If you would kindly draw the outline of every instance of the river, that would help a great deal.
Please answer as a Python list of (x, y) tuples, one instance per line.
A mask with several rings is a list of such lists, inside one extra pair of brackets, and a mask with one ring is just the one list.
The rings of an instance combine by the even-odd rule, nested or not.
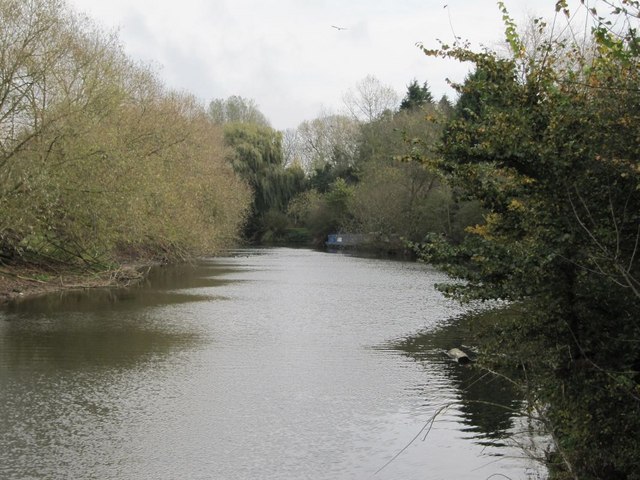
[[(239, 250), (192, 265), (155, 268), (144, 284), (130, 289), (59, 293), (9, 304), (0, 313), (0, 479), (31, 479), (220, 479), (317, 480), (326, 479), (542, 479), (542, 472), (507, 438), (525, 422), (499, 409), (478, 408), (473, 398), (490, 398), (513, 406), (518, 400), (513, 393), (470, 368), (451, 363), (441, 351), (462, 341), (454, 319), (466, 314), (464, 308), (438, 294), (433, 285), (448, 278), (426, 265), (283, 248)], [(446, 405), (429, 428), (429, 420)]]

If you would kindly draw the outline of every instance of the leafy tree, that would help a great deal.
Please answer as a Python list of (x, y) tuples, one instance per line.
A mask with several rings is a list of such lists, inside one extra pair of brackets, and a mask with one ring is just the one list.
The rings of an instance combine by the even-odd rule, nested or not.
[(316, 201), (311, 206), (310, 215), (308, 221), (308, 226), (317, 242), (319, 243), (324, 241), (329, 233), (343, 230), (348, 228), (351, 218), (349, 206), (353, 193), (353, 187), (347, 183), (344, 179), (338, 178), (330, 186), (327, 192), (321, 196), (311, 197)]
[(223, 99), (215, 99), (211, 101), (208, 108), (208, 112), (213, 122), (217, 124), (234, 123), (250, 123), (265, 126), (270, 126), (270, 123), (261, 111), (254, 100), (235, 95)]
[(410, 110), (433, 104), (434, 100), (426, 81), (421, 86), (415, 78), (407, 87), (407, 92), (400, 105), (400, 110)]
[(340, 177), (330, 185), (325, 193), (320, 193), (314, 188), (301, 193), (290, 202), (287, 213), (294, 225), (306, 228), (312, 238), (312, 242), (318, 246), (323, 246), (328, 234), (345, 229), (349, 229), (352, 221), (350, 206), (355, 188)]
[[(460, 221), (472, 222), (471, 218), (456, 215), (462, 205), (455, 200), (452, 190), (443, 182), (440, 173), (434, 167), (437, 156), (436, 149), (446, 118), (432, 105), (421, 109), (401, 111), (392, 116), (388, 116), (362, 126), (359, 148), (358, 179), (351, 208), (356, 227), (365, 233), (377, 233), (382, 237), (395, 235), (411, 241), (421, 241), (428, 233), (436, 233), (458, 241), (464, 234), (463, 230), (469, 223), (461, 225)], [(434, 119), (428, 125), (424, 123), (425, 112)], [(423, 165), (418, 165), (410, 160), (416, 157), (422, 159)], [(471, 208), (465, 208), (465, 212), (470, 213)]]
[(138, 66), (124, 55), (115, 36), (109, 36), (56, 0), (0, 1), (0, 203), (0, 256), (6, 261), (26, 261), (100, 268), (111, 265), (123, 253), (166, 259), (214, 251), (232, 242), (243, 219), (248, 199), (247, 189), (225, 162), (221, 135), (194, 97), (166, 90), (150, 70)]
[(274, 212), (284, 213), (290, 200), (298, 193), (303, 190), (305, 181), (303, 169), (295, 165), (285, 169), (281, 142), (282, 134), (269, 127), (253, 124), (243, 124), (235, 123), (225, 126), (225, 142), (232, 150), (231, 161), (234, 169), (249, 185), (253, 191), (253, 205), (252, 214), (246, 226), (245, 233), (249, 239), (258, 240), (269, 229), (268, 220), (279, 218)]
[[(425, 53), (475, 63), (476, 69), (459, 88), (460, 97), (455, 116), (444, 132), (440, 170), (463, 197), (478, 201), (486, 212), (485, 221), (468, 230), (472, 233), (457, 247), (434, 237), (419, 248), (423, 259), (439, 263), (464, 282), (441, 287), (450, 294), (463, 299), (502, 299), (522, 303), (522, 316), (501, 326), (484, 361), (519, 366), (526, 374), (522, 386), (532, 399), (530, 412), (544, 424), (556, 447), (548, 462), (554, 479), (636, 479), (640, 442), (640, 327), (637, 320), (640, 310), (638, 249), (640, 244), (640, 174), (637, 167), (640, 150), (640, 89), (638, 40), (636, 26), (639, 3), (625, 0), (613, 7), (609, 15), (620, 18), (626, 29), (617, 32), (611, 20), (597, 16), (592, 38), (593, 50), (550, 36), (538, 45), (535, 56), (527, 52), (503, 6), (512, 55), (508, 58), (489, 52), (476, 53), (456, 45)], [(566, 2), (558, 1), (556, 12), (568, 12)]]

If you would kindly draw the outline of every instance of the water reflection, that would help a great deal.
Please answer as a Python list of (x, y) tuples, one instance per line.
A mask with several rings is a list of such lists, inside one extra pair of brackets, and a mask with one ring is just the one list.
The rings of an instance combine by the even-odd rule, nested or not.
[(84, 369), (97, 365), (105, 368), (117, 366), (134, 366), (142, 359), (151, 355), (157, 356), (175, 349), (195, 344), (199, 338), (195, 333), (185, 332), (169, 332), (128, 325), (126, 329), (122, 324), (106, 325), (83, 319), (69, 319), (55, 322), (41, 323), (37, 325), (12, 322), (6, 322), (0, 326), (0, 371), (18, 373), (18, 369), (23, 370), (35, 369), (37, 365), (38, 370), (73, 369)]
[(14, 301), (6, 305), (4, 309), (7, 320), (12, 321), (30, 318), (34, 315), (45, 315), (50, 314), (59, 315), (65, 313), (90, 313), (104, 311), (130, 312), (155, 307), (182, 304), (193, 302), (214, 300), (224, 298), (207, 295), (190, 294), (178, 292), (154, 291), (135, 287), (131, 289), (106, 289), (64, 292), (45, 295), (30, 299)]
[(223, 277), (235, 271), (232, 265), (217, 264), (214, 259), (206, 260), (205, 258), (197, 263), (167, 266), (158, 266), (151, 269), (142, 285), (146, 287), (158, 290), (177, 290), (213, 288), (231, 283), (233, 281)]
[[(498, 444), (513, 420), (502, 411), (486, 410), (472, 400), (510, 394), (495, 392), (497, 384), (472, 383), (475, 373), (446, 361), (440, 351), (467, 341), (446, 323), (464, 309), (441, 296), (432, 286), (447, 277), (425, 265), (323, 254), (306, 250), (267, 249), (239, 251), (225, 258), (205, 260), (197, 265), (155, 268), (143, 284), (131, 289), (67, 293), (14, 303), (0, 313), (0, 476), (3, 480), (89, 478), (104, 480), (202, 478), (275, 480), (369, 478), (404, 447), (441, 404), (454, 401), (459, 407), (431, 432), (427, 442), (416, 443), (376, 476), (376, 480), (458, 479), (473, 480), (500, 473), (514, 480), (528, 478), (521, 461), (511, 459), (494, 466), (485, 456), (514, 453)], [(392, 344), (388, 341), (416, 331), (432, 332)], [(493, 441), (491, 448), (478, 444)]]
[(56, 369), (85, 368), (98, 365), (104, 367), (135, 365), (146, 357), (158, 356), (196, 344), (200, 334), (179, 317), (168, 318), (158, 315), (159, 311), (183, 305), (192, 305), (198, 302), (213, 302), (226, 300), (224, 296), (213, 295), (209, 289), (234, 282), (222, 278), (230, 269), (213, 269), (204, 261), (199, 265), (160, 266), (152, 268), (144, 282), (133, 287), (116, 289), (73, 290), (13, 301), (4, 306), (0, 324), (0, 370), (14, 373), (21, 368)]
[[(35, 314), (58, 314), (66, 312), (87, 312), (141, 310), (154, 307), (220, 299), (225, 297), (210, 294), (210, 289), (238, 281), (222, 278), (226, 274), (233, 272), (233, 268), (219, 268), (213, 269), (207, 261), (201, 263), (170, 266), (157, 266), (150, 269), (144, 281), (129, 288), (117, 288), (72, 290), (25, 299), (17, 299), (4, 306), (3, 310), (10, 320), (29, 317)], [(201, 294), (197, 291), (207, 291), (207, 294)]]
[[(440, 365), (441, 369), (455, 386), (459, 396), (459, 419), (466, 426), (460, 430), (472, 433), (475, 442), (488, 446), (502, 446), (505, 439), (512, 437), (514, 426), (514, 417), (523, 400), (521, 395), (512, 383), (505, 379), (471, 365), (462, 365), (448, 358), (445, 353), (453, 347), (466, 346), (465, 350), (472, 353), (474, 340), (471, 331), (471, 323), (480, 315), (487, 317), (491, 312), (465, 314), (437, 328), (401, 340), (392, 345), (407, 356), (424, 365), (431, 367), (434, 363)], [(431, 393), (427, 389), (425, 397)]]

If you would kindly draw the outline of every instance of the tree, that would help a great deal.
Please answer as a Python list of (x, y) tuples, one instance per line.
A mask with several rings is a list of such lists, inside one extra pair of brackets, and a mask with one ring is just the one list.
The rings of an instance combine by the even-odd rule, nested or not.
[(251, 123), (264, 126), (270, 126), (270, 123), (261, 111), (255, 101), (251, 99), (244, 98), (240, 96), (233, 95), (225, 99), (215, 99), (211, 101), (208, 108), (208, 112), (213, 122), (217, 124), (234, 123)]
[(384, 85), (375, 77), (371, 75), (367, 75), (366, 77), (357, 83), (353, 89), (349, 89), (343, 96), (343, 102), (347, 110), (352, 117), (362, 122), (371, 122), (378, 119), (387, 112), (392, 112), (396, 110), (398, 101), (398, 95), (391, 87)]
[(272, 212), (284, 213), (290, 200), (298, 193), (303, 190), (305, 181), (303, 169), (295, 165), (285, 168), (282, 150), (282, 134), (269, 127), (253, 124), (232, 123), (227, 125), (224, 132), (225, 143), (232, 149), (231, 160), (234, 169), (249, 185), (253, 191), (253, 206), (251, 215), (246, 225), (245, 234), (250, 240), (258, 240), (268, 229), (269, 225), (264, 222), (269, 218), (274, 219), (278, 216)]
[(282, 131), (282, 146), (284, 161), (285, 166), (300, 165), (302, 168), (302, 156), (300, 150), (300, 141), (297, 129), (291, 128)]
[(436, 106), (439, 113), (448, 119), (453, 116), (454, 110), (454, 106), (451, 101), (445, 93), (438, 102)]
[(359, 124), (351, 118), (341, 115), (323, 114), (317, 118), (303, 122), (298, 126), (297, 133), (299, 144), (299, 151), (303, 166), (308, 172), (317, 169), (322, 169), (327, 165), (344, 170), (354, 165), (357, 149), (357, 143), (359, 132)]
[(191, 96), (168, 91), (151, 71), (126, 58), (115, 36), (106, 34), (83, 18), (65, 9), (65, 3), (53, 0), (0, 1), (0, 211), (0, 257), (5, 261), (74, 265), (93, 268), (108, 267), (123, 252), (166, 259), (216, 251), (234, 239), (246, 212), (248, 191), (225, 161), (219, 129), (210, 122), (200, 104)]
[(426, 80), (423, 85), (419, 85), (418, 81), (415, 78), (407, 87), (407, 92), (400, 105), (400, 110), (410, 110), (422, 107), (426, 105), (433, 104), (434, 100), (428, 86)]
[[(637, 167), (640, 154), (640, 113), (639, 40), (636, 33), (638, 2), (624, 1), (613, 6), (609, 15), (620, 19), (627, 30), (615, 31), (614, 23), (590, 9), (597, 22), (591, 39), (597, 47), (586, 56), (584, 44), (568, 45), (551, 33), (532, 56), (526, 51), (502, 3), (512, 55), (508, 58), (489, 52), (476, 53), (459, 46), (424, 51), (428, 54), (474, 62), (475, 70), (459, 88), (460, 96), (456, 113), (443, 134), (441, 171), (465, 198), (478, 200), (486, 212), (485, 221), (472, 228), (462, 245), (452, 246), (435, 237), (420, 247), (422, 258), (438, 263), (463, 282), (442, 287), (444, 291), (461, 299), (500, 299), (520, 303), (522, 316), (502, 326), (485, 358), (490, 365), (512, 364), (526, 373), (521, 383), (532, 401), (529, 407), (554, 441), (555, 450), (548, 462), (553, 478), (610, 479), (634, 478), (640, 449), (640, 327), (636, 319), (640, 311), (638, 250), (640, 243), (640, 174)], [(568, 6), (560, 0), (556, 7), (561, 16)]]

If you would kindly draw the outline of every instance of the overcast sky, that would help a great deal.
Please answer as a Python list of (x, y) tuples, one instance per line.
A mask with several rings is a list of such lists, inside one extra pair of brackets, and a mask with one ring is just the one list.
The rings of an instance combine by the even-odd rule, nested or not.
[[(93, 0), (68, 0), (75, 9), (85, 13), (107, 29), (116, 29), (127, 53), (133, 58), (154, 65), (168, 87), (189, 91), (208, 103), (211, 99), (239, 95), (254, 99), (276, 129), (295, 128), (301, 121), (317, 117), (322, 108), (337, 112), (341, 107), (343, 93), (370, 73), (403, 95), (410, 80), (428, 81), (434, 96), (454, 95), (445, 78), (457, 81), (463, 80), (469, 66), (426, 57), (415, 45), (418, 41), (435, 48), (438, 39), (451, 42), (455, 34), (478, 44), (496, 46), (503, 37), (504, 28), (495, 0)], [(520, 21), (533, 14), (552, 17), (556, 0), (504, 0), (513, 18)]]

